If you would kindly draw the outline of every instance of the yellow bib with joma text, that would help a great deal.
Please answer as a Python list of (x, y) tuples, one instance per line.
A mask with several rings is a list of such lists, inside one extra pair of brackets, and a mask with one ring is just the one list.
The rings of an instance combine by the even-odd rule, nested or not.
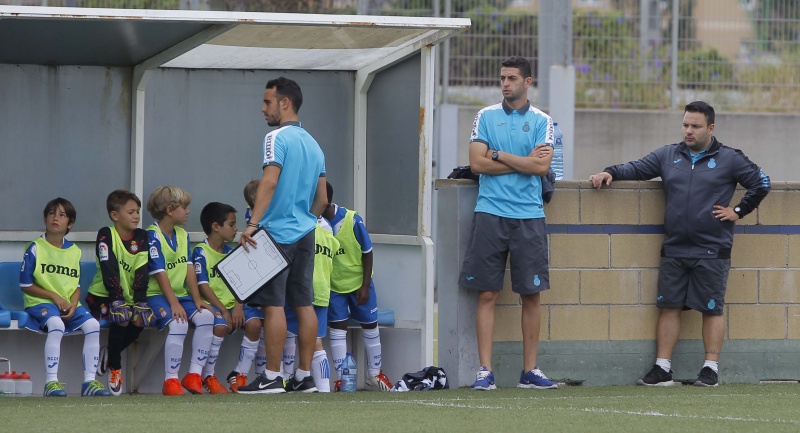
[[(186, 231), (180, 227), (174, 227), (177, 244), (176, 251), (172, 249), (158, 226), (154, 224), (148, 227), (148, 231), (153, 230), (157, 235), (162, 246), (161, 250), (165, 263), (165, 271), (173, 291), (176, 297), (181, 297), (188, 296), (188, 292), (185, 287), (185, 281), (188, 269), (189, 262), (188, 257), (189, 252)], [(148, 285), (147, 296), (160, 295), (163, 293), (154, 275), (151, 274)]]
[(329, 306), (331, 284), (331, 278), (333, 267), (333, 256), (339, 248), (339, 243), (332, 233), (324, 229), (318, 222), (315, 231), (315, 244), (314, 267), (313, 279), (314, 297), (313, 305), (323, 307)]
[(354, 229), (354, 219), (356, 212), (352, 210), (347, 210), (340, 229), (335, 236), (339, 243), (339, 248), (333, 258), (333, 269), (331, 277), (331, 290), (343, 294), (353, 292), (361, 287), (363, 280), (363, 271), (361, 246), (355, 236)]
[(215, 267), (227, 254), (218, 252), (205, 242), (202, 242), (194, 248), (202, 248), (205, 256), (209, 283), (209, 286), (222, 304), (228, 309), (234, 308), (236, 300), (219, 274)]
[[(81, 250), (74, 244), (65, 249), (53, 246), (41, 237), (32, 241), (36, 246), (36, 264), (33, 273), (34, 284), (46, 290), (56, 293), (66, 301), (70, 301), (72, 296), (79, 287)], [(25, 293), (23, 297), (24, 301), (24, 309), (44, 303), (54, 303), (49, 299), (41, 298), (29, 295)]]

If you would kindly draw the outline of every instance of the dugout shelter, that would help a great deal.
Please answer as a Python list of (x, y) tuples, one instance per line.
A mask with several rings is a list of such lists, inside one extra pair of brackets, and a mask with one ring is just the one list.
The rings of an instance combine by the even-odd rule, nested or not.
[[(282, 75), (298, 81), (305, 97), (299, 114), (304, 127), (318, 140), (326, 155), (328, 177), (335, 189), (335, 202), (359, 211), (366, 221), (375, 246), (375, 282), (380, 308), (394, 310), (395, 326), (382, 332), (385, 371), (393, 379), (432, 363), (434, 258), (431, 234), (431, 162), (436, 44), (470, 27), (469, 19), (158, 10), (135, 10), (0, 6), (0, 144), (3, 154), (0, 175), (0, 261), (20, 261), (25, 244), (42, 233), (41, 211), (48, 200), (61, 195), (76, 204), (78, 219), (68, 238), (81, 246), (84, 262), (94, 261), (93, 245), (98, 228), (109, 224), (104, 199), (115, 188), (132, 189), (143, 200), (142, 226), (152, 223), (144, 205), (150, 192), (158, 185), (178, 185), (194, 196), (187, 228), (194, 244), (204, 238), (199, 222), (200, 209), (211, 200), (229, 203), (238, 209), (239, 227), (243, 227), (245, 204), (241, 190), (248, 181), (261, 176), (261, 141), (269, 128), (259, 110), (266, 81)], [(0, 331), (0, 346), (17, 365), (32, 365), (35, 387), (43, 386), (43, 339), (26, 332)], [(159, 392), (162, 379), (161, 359), (155, 353), (133, 355), (156, 360), (147, 372), (139, 364), (136, 377), (127, 377), (127, 391)], [(80, 372), (80, 345), (63, 340), (61, 372), (72, 395), (81, 381), (65, 379)]]

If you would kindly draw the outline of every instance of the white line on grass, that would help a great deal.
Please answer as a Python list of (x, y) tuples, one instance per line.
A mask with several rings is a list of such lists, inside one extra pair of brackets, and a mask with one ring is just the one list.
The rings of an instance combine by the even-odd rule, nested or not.
[(800, 420), (769, 419), (757, 418), (747, 418), (724, 416), (707, 416), (676, 414), (670, 414), (653, 411), (631, 411), (617, 410), (598, 408), (583, 408), (583, 412), (604, 413), (649, 416), (680, 418), (694, 419), (717, 420), (734, 421), (755, 422), (766, 423), (764, 422), (795, 424), (800, 424)]
[(508, 409), (505, 407), (499, 406), (477, 405), (462, 404), (450, 403), (439, 403), (427, 401), (395, 401), (391, 403), (402, 403), (415, 404), (427, 406), (442, 407), (467, 408), (472, 409)]

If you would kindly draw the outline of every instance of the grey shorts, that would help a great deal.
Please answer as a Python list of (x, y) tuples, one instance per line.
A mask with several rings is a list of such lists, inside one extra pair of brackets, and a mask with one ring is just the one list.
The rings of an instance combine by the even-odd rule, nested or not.
[(290, 262), (289, 267), (260, 289), (247, 301), (247, 305), (262, 306), (283, 307), (287, 305), (294, 307), (311, 306), (314, 298), (313, 287), (314, 256), (315, 248), (315, 234), (313, 230), (292, 244), (278, 244)]
[(661, 257), (658, 280), (658, 290), (656, 306), (660, 308), (675, 308), (692, 309), (708, 315), (723, 315), (724, 300), (730, 265), (730, 259), (693, 259)]
[(474, 214), (472, 235), (461, 270), (459, 285), (467, 289), (482, 291), (502, 291), (507, 260), (510, 253), (510, 269), (512, 289), (515, 293), (523, 295), (533, 294), (549, 289), (549, 274), (548, 247), (546, 231), (546, 223), (544, 218), (526, 219), (512, 219), (479, 212)]

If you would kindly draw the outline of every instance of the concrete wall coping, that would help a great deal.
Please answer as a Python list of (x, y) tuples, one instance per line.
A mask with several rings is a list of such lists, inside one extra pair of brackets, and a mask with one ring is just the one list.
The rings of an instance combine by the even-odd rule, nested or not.
[[(657, 189), (663, 189), (662, 181), (615, 181), (609, 186), (604, 186), (605, 189), (620, 189), (627, 190), (644, 189), (648, 190)], [(478, 181), (466, 179), (436, 179), (434, 185), (436, 189), (444, 188), (478, 186)], [(556, 190), (561, 189), (595, 189), (588, 180), (566, 180), (556, 182)], [(772, 191), (795, 191), (800, 190), (800, 182), (796, 181), (779, 181), (771, 183)], [(738, 185), (737, 190), (744, 190), (744, 188)]]

